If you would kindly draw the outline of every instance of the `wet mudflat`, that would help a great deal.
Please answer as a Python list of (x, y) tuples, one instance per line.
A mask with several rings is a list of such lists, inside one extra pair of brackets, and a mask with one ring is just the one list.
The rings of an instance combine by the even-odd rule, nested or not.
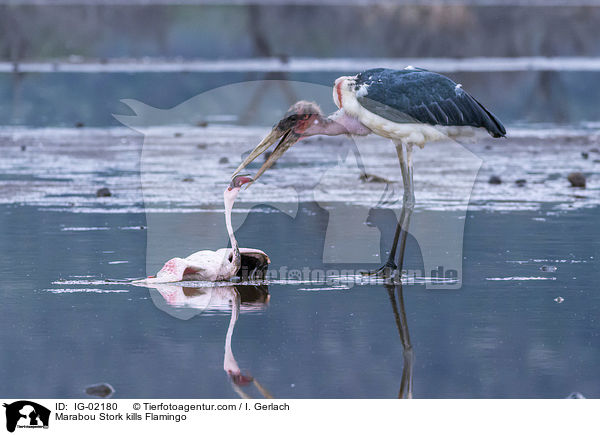
[[(0, 129), (0, 149), (4, 155), (0, 162), (0, 203), (34, 205), (47, 210), (61, 210), (73, 212), (190, 212), (222, 210), (222, 193), (227, 181), (246, 153), (268, 133), (268, 128), (213, 125), (206, 127), (173, 126), (144, 128), (139, 132), (127, 128), (39, 129), (8, 127)], [(498, 140), (487, 138), (471, 143), (437, 142), (415, 151), (415, 185), (418, 210), (456, 210), (477, 209), (498, 211), (517, 210), (537, 210), (545, 203), (558, 210), (600, 205), (600, 186), (598, 182), (600, 155), (599, 135), (596, 123), (576, 128), (549, 126), (527, 126), (509, 129), (509, 138)], [(396, 153), (389, 140), (369, 136), (357, 139), (316, 137), (305, 139), (293, 147), (256, 183), (240, 197), (233, 212), (244, 213), (255, 204), (275, 204), (290, 210), (289, 204), (311, 201), (397, 209), (402, 186)], [(586, 190), (569, 188), (567, 177), (570, 172), (581, 172), (588, 179)], [(97, 197), (97, 190), (108, 187), (112, 194), (111, 198)], [(259, 158), (247, 168), (253, 173), (262, 163)], [(364, 173), (377, 176), (376, 182), (364, 182)], [(500, 177), (501, 184), (489, 184), (491, 176)]]

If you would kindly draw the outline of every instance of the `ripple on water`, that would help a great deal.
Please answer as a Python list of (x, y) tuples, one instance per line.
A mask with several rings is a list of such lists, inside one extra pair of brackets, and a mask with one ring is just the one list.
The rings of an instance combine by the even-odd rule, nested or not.
[(44, 289), (43, 291), (56, 294), (77, 293), (127, 293), (130, 291), (125, 289), (114, 290), (110, 289), (86, 288), (57, 288), (55, 289)]
[(486, 280), (491, 281), (524, 281), (545, 280), (556, 280), (556, 277), (549, 277), (531, 276), (527, 277), (521, 276), (512, 276), (510, 277), (490, 277), (486, 278)]

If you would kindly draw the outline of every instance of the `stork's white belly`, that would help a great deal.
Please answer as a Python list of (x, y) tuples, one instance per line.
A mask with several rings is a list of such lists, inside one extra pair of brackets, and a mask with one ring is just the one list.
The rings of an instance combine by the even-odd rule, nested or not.
[[(397, 123), (382, 117), (366, 109), (358, 102), (354, 89), (354, 77), (339, 77), (334, 88), (334, 101), (339, 108), (343, 108), (346, 114), (356, 118), (373, 132), (378, 135), (394, 140), (423, 147), (426, 142), (448, 139), (467, 138), (474, 137), (477, 131), (485, 132), (485, 129), (468, 126), (453, 126), (431, 125), (423, 123)], [(361, 89), (357, 92), (362, 95), (368, 95), (368, 89)], [(338, 95), (338, 88), (341, 95), (341, 103)]]

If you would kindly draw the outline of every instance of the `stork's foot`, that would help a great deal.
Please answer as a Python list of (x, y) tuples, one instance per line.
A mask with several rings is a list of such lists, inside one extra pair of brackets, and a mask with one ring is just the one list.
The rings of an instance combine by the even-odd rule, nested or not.
[(392, 278), (397, 268), (396, 264), (388, 260), (385, 264), (376, 270), (373, 271), (363, 272), (362, 273), (363, 276), (369, 276), (383, 279), (387, 280)]

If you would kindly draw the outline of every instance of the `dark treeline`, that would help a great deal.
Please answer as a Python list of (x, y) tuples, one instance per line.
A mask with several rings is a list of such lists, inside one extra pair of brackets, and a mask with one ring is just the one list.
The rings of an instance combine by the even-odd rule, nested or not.
[(596, 31), (600, 18), (600, 6), (571, 6), (542, 7), (536, 6), (410, 5), (357, 5), (333, 6), (256, 5), (224, 6), (101, 6), (89, 5), (67, 6), (0, 6), (0, 59), (6, 61), (57, 59), (74, 55), (97, 59), (123, 57), (243, 58), (256, 56), (377, 57), (562, 56), (600, 56), (600, 32)]
[[(77, 61), (122, 58), (163, 58), (175, 62), (188, 59), (233, 59), (259, 57), (427, 57), (600, 56), (600, 33), (596, 28), (600, 20), (600, 7), (587, 6), (512, 6), (438, 5), (304, 6), (260, 5), (168, 6), (158, 5), (132, 6), (112, 5), (44, 6), (0, 5), (0, 62), (71, 60)], [(245, 71), (238, 72), (141, 74), (0, 73), (0, 124), (25, 125), (97, 126), (120, 125), (110, 114), (124, 111), (119, 99), (137, 99), (155, 107), (169, 108), (210, 89), (229, 84), (255, 80), (282, 79), (295, 80), (331, 86), (337, 76), (357, 73), (357, 67), (345, 71), (301, 72), (284, 75)], [(501, 73), (449, 73), (450, 77), (461, 83), (497, 114), (507, 124), (518, 122), (580, 123), (600, 120), (598, 101), (600, 89), (597, 71), (520, 71)]]

